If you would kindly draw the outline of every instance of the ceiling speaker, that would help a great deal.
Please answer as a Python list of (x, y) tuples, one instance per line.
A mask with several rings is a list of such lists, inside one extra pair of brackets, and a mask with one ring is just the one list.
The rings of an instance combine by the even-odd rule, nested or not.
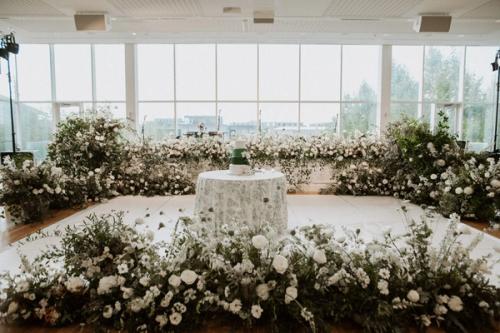
[(74, 19), (77, 32), (78, 31), (110, 31), (110, 26), (109, 17), (107, 14), (99, 13), (95, 14), (87, 13), (89, 14), (83, 13), (79, 14), (75, 14)]
[(421, 15), (416, 19), (414, 26), (414, 30), (417, 32), (449, 32), (451, 24), (452, 17), (447, 15)]
[(254, 24), (260, 24), (264, 23), (265, 24), (270, 24), (274, 23), (274, 11), (272, 10), (256, 10), (258, 11), (254, 11), (254, 18), (253, 20)]

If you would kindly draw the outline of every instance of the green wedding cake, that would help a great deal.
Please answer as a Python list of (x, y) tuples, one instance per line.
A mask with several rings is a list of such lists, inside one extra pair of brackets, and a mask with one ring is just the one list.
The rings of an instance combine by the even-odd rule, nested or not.
[(242, 141), (236, 141), (233, 146), (233, 148), (230, 159), (230, 166), (229, 168), (230, 174), (237, 175), (246, 175), (250, 173), (250, 168), (248, 160), (246, 154), (245, 143)]

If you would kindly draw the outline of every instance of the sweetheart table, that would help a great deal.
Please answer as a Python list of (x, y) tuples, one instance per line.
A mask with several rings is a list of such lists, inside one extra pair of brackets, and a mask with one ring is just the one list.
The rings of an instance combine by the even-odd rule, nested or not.
[(284, 173), (273, 171), (256, 172), (252, 175), (239, 176), (230, 174), (228, 170), (216, 170), (199, 174), (196, 187), (195, 214), (213, 217), (216, 222), (225, 224), (238, 223), (248, 224), (259, 227), (266, 223), (271, 223), (273, 227), (280, 231), (286, 230), (288, 214), (286, 200), (287, 187)]

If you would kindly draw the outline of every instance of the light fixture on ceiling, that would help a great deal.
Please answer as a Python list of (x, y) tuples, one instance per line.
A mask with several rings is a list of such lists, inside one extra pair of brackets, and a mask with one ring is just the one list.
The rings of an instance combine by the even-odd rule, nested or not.
[(241, 14), (241, 9), (240, 7), (230, 6), (228, 7), (223, 7), (223, 14)]
[(130, 33), (134, 36), (136, 36), (138, 34), (135, 32)]

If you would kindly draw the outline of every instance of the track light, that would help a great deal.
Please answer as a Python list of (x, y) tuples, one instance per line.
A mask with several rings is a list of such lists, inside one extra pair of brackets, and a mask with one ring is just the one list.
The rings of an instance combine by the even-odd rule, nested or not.
[(5, 58), (3, 59), (8, 60), (9, 58), (9, 52), (8, 50), (4, 48), (0, 48), (0, 58)]
[(492, 71), (497, 71), (499, 70), (500, 62), (500, 50), (498, 50), (496, 55), (495, 58), (494, 62), (491, 63), (492, 69)]

